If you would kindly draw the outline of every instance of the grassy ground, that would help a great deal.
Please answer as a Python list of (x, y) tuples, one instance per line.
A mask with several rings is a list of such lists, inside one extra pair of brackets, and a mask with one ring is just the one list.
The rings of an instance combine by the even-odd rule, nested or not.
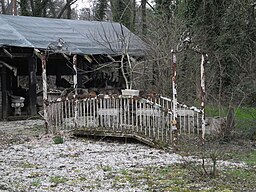
[[(256, 139), (256, 108), (254, 107), (236, 107), (238, 108), (234, 108), (234, 112), (235, 124), (236, 130), (234, 131), (240, 132), (246, 137), (252, 139)], [(215, 105), (208, 105), (206, 108), (206, 116), (211, 117), (226, 117), (228, 112), (228, 107), (223, 106), (219, 107), (218, 107)]]
[[(207, 143), (203, 146), (199, 146), (197, 142), (189, 140), (190, 143), (180, 143), (180, 150), (177, 152), (184, 156), (184, 164), (179, 164), (167, 166), (155, 166), (139, 168), (131, 170), (127, 169), (115, 172), (108, 168), (109, 173), (109, 177), (114, 177), (114, 181), (113, 188), (118, 189), (128, 184), (134, 187), (144, 186), (145, 191), (155, 192), (159, 191), (168, 192), (166, 191), (175, 192), (190, 192), (194, 191), (215, 192), (217, 191), (224, 192), (256, 191), (256, 148), (255, 143), (242, 140), (240, 141), (234, 141), (227, 143), (221, 143), (217, 142), (211, 143)], [(225, 166), (221, 164), (220, 160), (224, 160), (232, 162), (241, 163), (240, 165)], [(193, 162), (186, 161), (186, 155), (194, 155), (201, 161)], [(216, 164), (217, 166), (215, 175), (212, 174), (213, 163), (212, 159), (214, 156), (218, 160)], [(202, 160), (203, 157), (211, 159), (203, 168), (201, 159)]]
[[(239, 108), (235, 108), (235, 115), (236, 119), (247, 120), (255, 120), (256, 118), (256, 108), (252, 107), (237, 107)], [(223, 106), (219, 107), (215, 105), (207, 105), (206, 108), (206, 115), (210, 117), (224, 117), (226, 116), (228, 111), (228, 107)]]
[[(205, 175), (198, 174), (193, 168), (182, 165), (171, 165), (173, 166), (157, 167), (146, 167), (142, 169), (134, 170), (131, 171), (127, 170), (123, 170), (119, 172), (115, 173), (109, 173), (115, 175), (115, 182), (112, 188), (121, 188), (128, 183), (134, 187), (142, 185), (146, 185), (145, 191), (168, 191), (172, 192), (177, 191), (187, 192), (192, 191), (204, 191), (211, 192), (220, 191), (224, 192), (237, 191), (256, 191), (256, 171), (253, 169), (241, 169), (241, 168), (226, 170), (219, 172), (218, 176), (214, 178), (209, 177)], [(197, 169), (201, 169), (198, 165)]]
[[(215, 191), (224, 192), (256, 191), (256, 142), (242, 139), (236, 140), (232, 140), (227, 143), (217, 140), (206, 142), (203, 147), (197, 139), (190, 136), (186, 138), (181, 138), (177, 153), (181, 154), (186, 160), (186, 156), (194, 156), (202, 162), (201, 159), (210, 158), (210, 163), (203, 167), (201, 163), (192, 162), (188, 162), (185, 160), (183, 164), (179, 164), (167, 166), (158, 166), (160, 165), (142, 167), (134, 169), (126, 169), (115, 171), (110, 167), (106, 166), (101, 169), (108, 173), (108, 177), (114, 178), (113, 189), (119, 190), (118, 189), (128, 185), (136, 187), (145, 186), (143, 191), (158, 192), (166, 192), (170, 191), (173, 192), (177, 191), (184, 192), (196, 191), (215, 192)], [(43, 126), (35, 127), (32, 129), (22, 129), (16, 130), (13, 134), (18, 135), (35, 136), (43, 131)], [(219, 160), (224, 160), (232, 162), (242, 162), (246, 164), (243, 166), (225, 167), (220, 165)], [(51, 180), (55, 183), (61, 183), (65, 181), (65, 178), (59, 177), (52, 177)], [(215, 175), (212, 174), (213, 162), (214, 157), (217, 161), (216, 165), (217, 167)], [(249, 117), (242, 110), (239, 116), (240, 119)], [(32, 185), (39, 185), (40, 181), (35, 180)], [(30, 164), (23, 164), (22, 166), (30, 167)], [(12, 132), (8, 131), (8, 139)], [(9, 142), (13, 142), (13, 140), (8, 140)]]

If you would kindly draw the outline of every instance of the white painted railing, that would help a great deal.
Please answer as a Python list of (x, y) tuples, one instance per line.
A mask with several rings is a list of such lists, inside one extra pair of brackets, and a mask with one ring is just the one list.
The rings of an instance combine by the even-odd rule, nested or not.
[[(132, 98), (119, 96), (113, 97), (107, 95), (90, 98), (91, 97), (76, 100), (74, 99), (65, 99), (61, 101), (50, 102), (47, 108), (48, 116), (48, 121), (51, 132), (62, 130), (71, 130), (77, 128), (85, 128), (93, 130), (100, 128), (105, 131), (112, 132), (118, 132), (126, 134), (134, 134), (165, 142), (172, 142), (172, 136), (171, 124), (172, 116), (172, 100), (165, 97), (147, 98), (132, 97)], [(179, 104), (177, 110), (180, 133), (201, 133), (200, 110), (193, 110), (186, 106)]]

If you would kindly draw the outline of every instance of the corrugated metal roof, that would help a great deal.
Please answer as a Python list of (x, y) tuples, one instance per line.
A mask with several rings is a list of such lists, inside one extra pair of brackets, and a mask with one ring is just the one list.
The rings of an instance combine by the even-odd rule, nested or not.
[(46, 49), (50, 43), (56, 42), (60, 39), (63, 39), (67, 48), (65, 51), (77, 54), (105, 54), (118, 55), (122, 52), (124, 44), (123, 38), (128, 42), (129, 48), (129, 53), (133, 55), (145, 55), (146, 46), (144, 42), (138, 37), (132, 33), (124, 26), (122, 26), (118, 23), (104, 22), (92, 21), (76, 20), (58, 19), (33, 17), (2, 15), (0, 13), (0, 47), (7, 46), (26, 47), (30, 48)]

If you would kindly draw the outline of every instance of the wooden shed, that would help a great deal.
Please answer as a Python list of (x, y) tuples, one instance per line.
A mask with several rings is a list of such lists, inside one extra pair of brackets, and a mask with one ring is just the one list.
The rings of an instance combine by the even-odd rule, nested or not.
[(78, 88), (85, 89), (100, 90), (105, 90), (114, 88), (118, 90), (124, 86), (123, 79), (120, 70), (119, 62), (113, 62), (113, 60), (119, 61), (125, 47), (124, 46), (128, 47), (129, 54), (138, 58), (144, 56), (146, 51), (146, 45), (142, 40), (132, 33), (124, 26), (118, 23), (59, 19), (20, 16), (0, 15), (0, 115), (0, 119), (8, 119), (9, 116), (15, 115), (12, 99), (16, 96), (25, 98), (24, 105), (21, 109), (21, 114), (28, 115), (35, 115), (38, 111), (40, 95), (42, 94), (42, 61), (37, 54), (39, 52), (48, 52), (46, 69), (47, 73), (49, 91), (52, 91), (52, 95), (57, 94), (59, 89), (62, 91), (71, 87), (73, 82), (68, 78), (74, 74), (72, 66), (72, 59), (75, 54), (77, 57), (78, 81)]

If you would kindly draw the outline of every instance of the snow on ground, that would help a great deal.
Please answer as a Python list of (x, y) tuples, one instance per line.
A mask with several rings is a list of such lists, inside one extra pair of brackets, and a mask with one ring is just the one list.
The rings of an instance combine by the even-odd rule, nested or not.
[[(181, 156), (175, 154), (171, 154), (139, 144), (126, 143), (126, 144), (97, 141), (83, 140), (74, 140), (67, 138), (63, 144), (54, 144), (51, 137), (44, 137), (40, 139), (28, 142), (24, 144), (14, 145), (0, 151), (0, 188), (10, 191), (89, 191), (97, 186), (97, 191), (111, 191), (113, 183), (112, 179), (107, 177), (109, 170), (110, 172), (126, 169), (142, 168), (146, 166), (159, 166), (181, 162)], [(53, 178), (60, 176), (67, 181), (57, 185), (52, 182)], [(119, 191), (138, 191), (138, 189), (131, 189), (127, 183), (127, 187)], [(40, 186), (32, 186), (37, 180), (40, 181)], [(143, 185), (141, 190), (143, 191)]]
[(147, 187), (147, 183), (135, 187), (128, 183), (123, 184), (121, 188), (115, 188), (114, 175), (119, 173), (123, 170), (140, 169), (150, 166), (161, 166), (179, 163), (183, 162), (183, 157), (174, 153), (168, 153), (164, 151), (151, 148), (147, 146), (137, 143), (124, 143), (116, 142), (98, 141), (87, 139), (79, 139), (73, 138), (64, 134), (64, 143), (60, 144), (54, 144), (52, 135), (44, 135), (39, 137), (33, 137), (33, 139), (22, 144), (13, 145), (0, 149), (0, 191), (12, 192), (21, 191), (29, 192), (33, 191), (37, 192), (52, 191), (60, 192), (81, 191), (144, 191)]

